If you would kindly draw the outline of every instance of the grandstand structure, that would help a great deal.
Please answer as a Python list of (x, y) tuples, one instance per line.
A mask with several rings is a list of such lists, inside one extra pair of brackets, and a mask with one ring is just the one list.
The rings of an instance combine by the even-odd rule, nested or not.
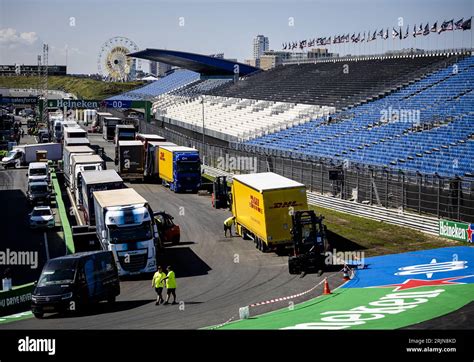
[[(415, 208), (419, 211), (462, 220), (474, 219), (474, 58), (471, 50), (338, 58), (321, 60), (311, 63), (280, 66), (268, 71), (250, 70), (231, 76), (229, 60), (221, 66), (212, 59), (161, 55), (159, 50), (151, 57), (142, 54), (143, 58), (164, 61), (187, 69), (175, 70), (165, 77), (142, 88), (114, 97), (119, 100), (125, 97), (147, 99), (153, 101), (153, 111), (160, 127), (146, 124), (147, 131), (162, 133), (169, 139), (199, 148), (209, 165), (224, 154), (231, 156), (258, 157), (258, 171), (274, 171), (304, 183), (313, 191), (346, 199), (389, 207)], [(328, 179), (330, 170), (341, 172), (341, 180)]]

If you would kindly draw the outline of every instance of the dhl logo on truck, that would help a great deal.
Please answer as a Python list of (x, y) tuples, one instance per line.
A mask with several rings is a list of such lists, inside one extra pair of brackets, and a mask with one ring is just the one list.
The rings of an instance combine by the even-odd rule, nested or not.
[(163, 151), (160, 151), (159, 159), (163, 161), (165, 161), (165, 155)]
[(250, 201), (249, 206), (254, 209), (260, 213), (264, 213), (263, 212), (260, 206), (260, 200), (257, 198), (253, 196), (250, 196)]
[(301, 203), (297, 203), (297, 201), (287, 201), (283, 202), (277, 202), (273, 204), (270, 208), (272, 209), (281, 208), (286, 208), (299, 206), (303, 205)]

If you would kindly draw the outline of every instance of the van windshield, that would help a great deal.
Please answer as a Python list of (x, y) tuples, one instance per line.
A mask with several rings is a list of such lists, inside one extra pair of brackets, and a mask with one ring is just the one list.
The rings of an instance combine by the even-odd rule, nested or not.
[(31, 184), (30, 187), (31, 192), (40, 193), (45, 193), (49, 190), (48, 189), (47, 185), (35, 185)]
[(152, 232), (150, 222), (145, 222), (140, 225), (135, 226), (119, 227), (115, 225), (108, 225), (109, 233), (111, 242), (116, 244), (119, 243), (125, 243), (135, 241), (144, 241), (152, 239)]
[(57, 269), (55, 270), (46, 270), (42, 273), (39, 281), (37, 286), (41, 287), (58, 284), (69, 284), (73, 283), (75, 274), (75, 269)]
[(29, 173), (31, 177), (32, 176), (43, 176), (47, 174), (45, 168), (38, 168), (34, 169), (30, 169)]

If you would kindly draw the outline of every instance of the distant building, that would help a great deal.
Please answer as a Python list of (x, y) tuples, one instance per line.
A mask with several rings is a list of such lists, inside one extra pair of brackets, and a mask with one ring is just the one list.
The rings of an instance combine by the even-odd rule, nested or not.
[(150, 74), (155, 75), (157, 75), (157, 62), (155, 61), (150, 61), (149, 64), (150, 68), (149, 70)]
[(266, 52), (259, 58), (259, 67), (264, 70), (268, 70), (276, 67), (282, 65), (304, 63), (310, 63), (315, 61), (321, 59), (338, 56), (338, 55), (333, 53), (329, 53), (326, 48), (314, 48), (304, 52), (278, 51), (271, 50)]
[(257, 62), (257, 60), (255, 59), (247, 59), (243, 62), (247, 65), (253, 66), (254, 67), (258, 67)]
[(256, 59), (260, 59), (260, 58), (264, 53), (265, 52), (269, 50), (269, 39), (263, 35), (257, 35), (255, 39), (254, 37), (253, 44), (253, 58)]
[(168, 64), (154, 61), (150, 61), (150, 74), (161, 77), (162, 76), (164, 76), (170, 69), (171, 71), (172, 66)]
[[(38, 65), (32, 65), (16, 64), (14, 65), (0, 65), (0, 76), (22, 76), (20, 75), (29, 76), (33, 75), (38, 76)], [(56, 76), (67, 75), (67, 67), (64, 65), (48, 65), (48, 75)], [(40, 70), (43, 71), (43, 69)]]

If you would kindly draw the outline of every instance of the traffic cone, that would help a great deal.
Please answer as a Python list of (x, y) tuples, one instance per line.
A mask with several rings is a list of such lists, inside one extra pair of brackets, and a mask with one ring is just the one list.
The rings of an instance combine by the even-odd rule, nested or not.
[(326, 277), (324, 281), (324, 286), (323, 295), (327, 295), (332, 294), (330, 290), (329, 285)]

